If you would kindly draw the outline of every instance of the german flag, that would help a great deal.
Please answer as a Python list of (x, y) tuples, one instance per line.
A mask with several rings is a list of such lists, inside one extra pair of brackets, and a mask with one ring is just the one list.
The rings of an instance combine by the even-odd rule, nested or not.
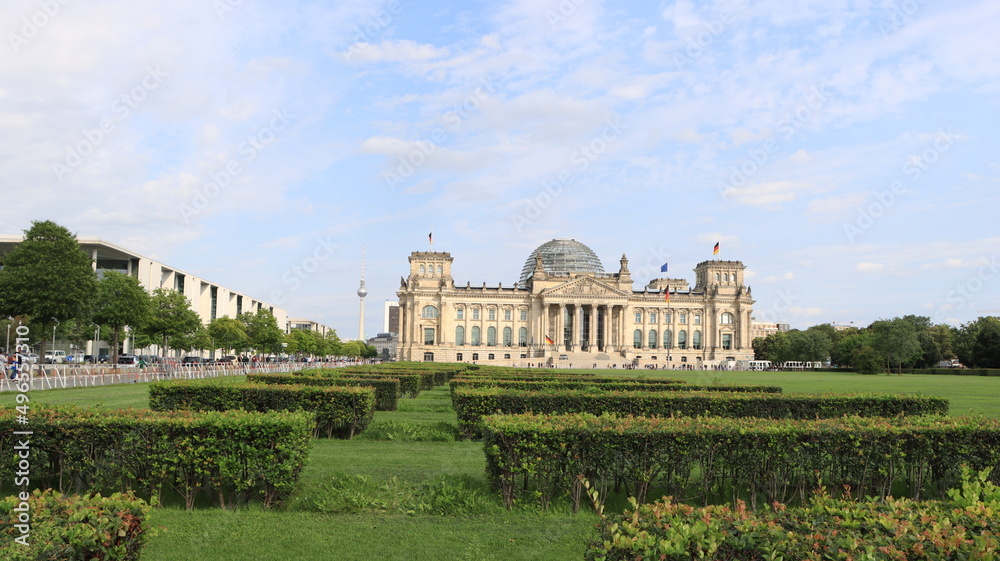
[(718, 242), (714, 245), (713, 254), (714, 255), (718, 255), (720, 251), (720, 243)]
[(550, 345), (554, 344), (554, 341), (547, 335), (546, 334), (545, 339), (546, 344), (550, 344)]

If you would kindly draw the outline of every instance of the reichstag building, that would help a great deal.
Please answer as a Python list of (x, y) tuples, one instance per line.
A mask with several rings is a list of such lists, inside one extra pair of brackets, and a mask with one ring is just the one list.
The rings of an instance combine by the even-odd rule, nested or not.
[(573, 239), (548, 240), (528, 256), (518, 282), (511, 286), (455, 285), (451, 270), (453, 259), (449, 252), (412, 252), (409, 257), (409, 276), (400, 280), (399, 296), (401, 333), (397, 357), (402, 360), (452, 362), (506, 365), (553, 365), (559, 367), (624, 367), (698, 368), (754, 358), (750, 330), (753, 299), (744, 281), (744, 266), (740, 261), (708, 260), (695, 266), (695, 284), (692, 288), (685, 279), (658, 278), (635, 290), (626, 257), (622, 255), (618, 272), (605, 272), (602, 263), (589, 247)]

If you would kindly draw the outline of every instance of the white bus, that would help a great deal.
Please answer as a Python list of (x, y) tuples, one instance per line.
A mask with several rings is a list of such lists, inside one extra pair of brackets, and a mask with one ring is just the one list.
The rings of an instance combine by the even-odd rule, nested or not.
[(743, 371), (766, 371), (771, 369), (772, 365), (771, 361), (763, 360), (741, 360), (736, 362), (736, 370)]

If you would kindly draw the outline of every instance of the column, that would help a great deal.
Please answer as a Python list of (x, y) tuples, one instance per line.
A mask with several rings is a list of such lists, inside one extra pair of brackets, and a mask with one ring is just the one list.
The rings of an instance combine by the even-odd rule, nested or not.
[(556, 322), (556, 330), (554, 338), (556, 342), (556, 351), (561, 352), (565, 350), (565, 341), (564, 337), (566, 312), (566, 304), (560, 303), (558, 306), (558, 316)]
[(610, 332), (609, 328), (609, 324), (611, 317), (611, 310), (612, 306), (606, 304), (601, 307), (603, 311), (602, 337), (603, 345), (600, 350), (604, 352), (608, 352), (609, 342), (610, 344), (609, 337)]
[(597, 322), (598, 316), (596, 303), (589, 306), (589, 312), (590, 322), (588, 331), (589, 345), (588, 349), (591, 353), (596, 352), (597, 340), (596, 334), (597, 332)]

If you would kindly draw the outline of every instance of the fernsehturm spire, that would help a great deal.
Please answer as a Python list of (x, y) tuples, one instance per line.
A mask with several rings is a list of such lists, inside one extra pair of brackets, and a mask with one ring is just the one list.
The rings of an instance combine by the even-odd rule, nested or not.
[(361, 275), (360, 286), (357, 292), (360, 299), (359, 328), (359, 335), (358, 339), (364, 343), (364, 301), (367, 294), (367, 289), (365, 288), (364, 269), (365, 250), (363, 245), (362, 252), (362, 256)]

